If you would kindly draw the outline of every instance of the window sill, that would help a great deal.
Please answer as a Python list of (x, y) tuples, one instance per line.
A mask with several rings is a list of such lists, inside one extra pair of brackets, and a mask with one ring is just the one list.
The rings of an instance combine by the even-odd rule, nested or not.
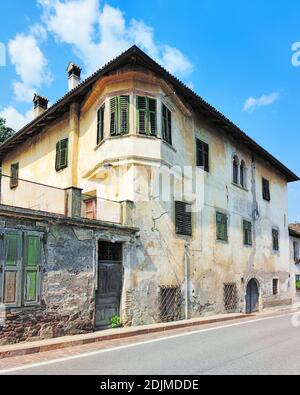
[(218, 239), (216, 240), (218, 244), (219, 243), (225, 245), (229, 245), (229, 240), (225, 241), (226, 240), (220, 240)]
[(130, 138), (132, 137), (145, 139), (154, 140), (158, 140), (161, 138), (155, 136), (132, 133), (130, 133), (128, 134), (115, 136), (111, 136), (101, 141), (94, 149), (94, 151), (96, 151), (103, 145), (108, 141), (113, 141), (122, 138)]
[(232, 181), (232, 185), (246, 192), (249, 192), (248, 188), (244, 187), (239, 184), (237, 184), (233, 182)]
[(161, 138), (159, 136), (158, 139), (162, 141), (165, 145), (176, 153), (177, 153), (177, 150), (173, 147), (174, 146), (170, 144)]

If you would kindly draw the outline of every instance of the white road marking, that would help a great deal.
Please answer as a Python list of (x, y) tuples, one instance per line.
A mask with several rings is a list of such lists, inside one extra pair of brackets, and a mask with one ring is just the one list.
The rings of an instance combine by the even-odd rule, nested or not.
[(107, 353), (141, 346), (154, 343), (161, 342), (178, 338), (183, 337), (204, 333), (211, 332), (223, 329), (246, 325), (269, 320), (278, 319), (294, 315), (296, 313), (289, 313), (276, 316), (269, 317), (247, 321), (226, 325), (219, 326), (195, 331), (161, 338), (137, 343), (130, 344), (109, 349), (101, 350), (96, 351), (57, 359), (31, 364), (25, 366), (21, 366), (3, 370), (0, 370), (0, 375), (25, 370), (36, 368), (53, 364), (61, 363), (78, 359), (85, 358)]

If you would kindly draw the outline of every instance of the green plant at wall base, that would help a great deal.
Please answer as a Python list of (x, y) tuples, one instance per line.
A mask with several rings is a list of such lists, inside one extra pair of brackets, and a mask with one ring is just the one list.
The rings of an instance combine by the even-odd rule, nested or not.
[(297, 281), (296, 284), (296, 289), (299, 290), (300, 290), (300, 281)]
[(122, 327), (122, 322), (120, 317), (118, 316), (113, 316), (111, 319), (111, 328), (114, 329)]

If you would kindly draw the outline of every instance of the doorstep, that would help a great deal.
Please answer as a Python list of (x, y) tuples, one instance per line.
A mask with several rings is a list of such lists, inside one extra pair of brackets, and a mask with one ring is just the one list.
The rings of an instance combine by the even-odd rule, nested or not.
[(217, 315), (169, 323), (156, 324), (144, 326), (124, 328), (106, 330), (89, 334), (70, 336), (46, 340), (35, 341), (5, 346), (0, 346), (0, 359), (28, 355), (76, 346), (111, 340), (127, 338), (146, 334), (161, 333), (172, 330), (184, 328), (195, 327), (203, 325), (242, 319), (250, 316), (249, 315), (241, 314), (226, 314), (222, 315)]

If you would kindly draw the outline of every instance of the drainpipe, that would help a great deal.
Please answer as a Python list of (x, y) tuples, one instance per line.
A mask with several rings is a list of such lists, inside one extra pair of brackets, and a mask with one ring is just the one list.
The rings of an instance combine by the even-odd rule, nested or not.
[(188, 248), (188, 243), (185, 243), (185, 251), (184, 255), (185, 267), (185, 319), (188, 320), (189, 318), (189, 303), (188, 296), (189, 298), (188, 287)]

